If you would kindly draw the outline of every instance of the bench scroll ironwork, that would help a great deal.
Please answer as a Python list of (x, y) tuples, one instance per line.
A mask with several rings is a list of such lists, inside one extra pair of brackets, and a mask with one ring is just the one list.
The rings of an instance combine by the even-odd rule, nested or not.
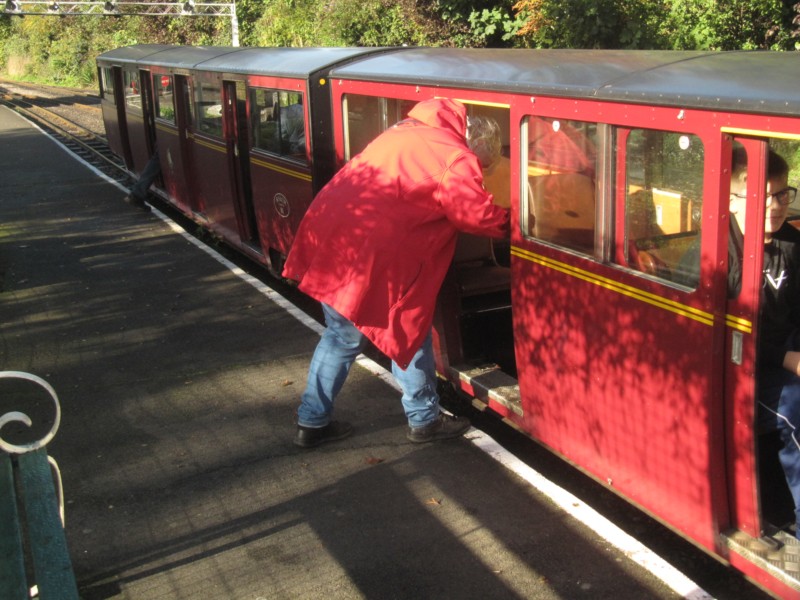
[(34, 597), (77, 600), (79, 596), (64, 533), (63, 489), (57, 464), (47, 453), (45, 447), (52, 440), (60, 425), (61, 409), (55, 390), (46, 381), (35, 375), (17, 371), (0, 371), (0, 379), (13, 379), (30, 381), (47, 391), (55, 407), (55, 416), (49, 430), (40, 438), (30, 442), (15, 444), (2, 438), (3, 428), (10, 423), (20, 423), (28, 427), (32, 427), (32, 419), (24, 412), (13, 410), (0, 416), (0, 597), (8, 600)]

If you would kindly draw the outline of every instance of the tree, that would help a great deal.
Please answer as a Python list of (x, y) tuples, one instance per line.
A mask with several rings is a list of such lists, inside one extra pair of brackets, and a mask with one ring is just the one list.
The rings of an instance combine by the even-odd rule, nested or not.
[(800, 36), (800, 3), (790, 0), (519, 0), (514, 8), (524, 24), (519, 33), (526, 45), (536, 47), (598, 48), (657, 48), (726, 50), (741, 49), (763, 49), (784, 50), (797, 49)]
[(660, 24), (665, 14), (665, 2), (657, 0), (519, 0), (513, 8), (524, 23), (518, 33), (527, 46), (546, 48), (660, 48), (665, 46)]
[(779, 0), (672, 0), (670, 14), (672, 47), (679, 49), (711, 49), (715, 50), (758, 49), (786, 50), (797, 49), (800, 4)]

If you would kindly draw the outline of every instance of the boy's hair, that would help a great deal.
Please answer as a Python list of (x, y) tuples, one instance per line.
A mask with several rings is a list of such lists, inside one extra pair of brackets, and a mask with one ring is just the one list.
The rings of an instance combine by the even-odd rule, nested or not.
[[(733, 150), (731, 177), (732, 181), (746, 182), (747, 166), (747, 155), (745, 149), (740, 146), (736, 146)], [(787, 176), (789, 172), (789, 166), (785, 159), (775, 151), (771, 147), (768, 152), (767, 178), (772, 179), (780, 177)]]

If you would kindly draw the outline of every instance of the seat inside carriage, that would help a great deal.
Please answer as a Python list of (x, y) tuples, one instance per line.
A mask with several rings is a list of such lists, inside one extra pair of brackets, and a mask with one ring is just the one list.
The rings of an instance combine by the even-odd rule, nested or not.
[(447, 308), (444, 317), (451, 320), (459, 332), (461, 348), (451, 350), (456, 361), (476, 365), (494, 364), (509, 375), (516, 376), (516, 367), (514, 351), (511, 304), (511, 271), (509, 267), (501, 265), (496, 255), (495, 242), (490, 238), (460, 232), (447, 284), (452, 291), (452, 305)]
[(631, 186), (626, 200), (628, 220), (626, 224), (627, 256), (629, 266), (644, 273), (664, 280), (691, 283), (691, 279), (697, 276), (697, 272), (685, 273), (684, 257), (693, 245), (697, 243), (699, 227), (698, 219), (699, 205), (686, 195), (677, 191), (652, 187), (647, 189)]
[(530, 208), (531, 231), (536, 238), (588, 253), (592, 253), (594, 248), (595, 216), (595, 184), (591, 178), (581, 173), (561, 172), (542, 173), (529, 178)]
[(456, 278), (461, 296), (466, 297), (509, 290), (511, 281), (510, 270), (507, 266), (501, 266), (496, 256), (494, 243), (491, 238), (464, 233), (460, 233), (458, 239), (453, 261)]

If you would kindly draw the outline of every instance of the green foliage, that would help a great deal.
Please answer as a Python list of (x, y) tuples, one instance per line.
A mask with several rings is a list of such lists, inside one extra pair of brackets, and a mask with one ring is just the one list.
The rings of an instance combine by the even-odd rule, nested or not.
[(524, 24), (518, 31), (527, 46), (546, 48), (663, 48), (666, 43), (661, 34), (660, 23), (664, 16), (664, 2), (657, 0), (521, 0), (514, 6)]
[(311, 0), (273, 0), (265, 3), (263, 12), (257, 22), (253, 35), (253, 40), (257, 46), (279, 46), (300, 47), (314, 45), (315, 33), (315, 17), (316, 3)]
[(250, 39), (257, 45), (276, 46), (380, 46), (413, 45), (439, 45), (442, 41), (435, 26), (431, 26), (427, 16), (410, 0), (396, 2), (388, 0), (334, 0), (326, 2), (319, 0), (267, 0), (264, 4), (264, 10)]
[(485, 8), (480, 11), (473, 10), (468, 18), (472, 35), (486, 46), (495, 46), (512, 41), (525, 21), (521, 16), (513, 17), (510, 11), (505, 10), (500, 6)]
[(0, 17), (0, 64), (3, 70), (3, 75), (52, 84), (83, 87), (97, 87), (95, 57), (108, 49), (139, 43), (230, 44), (231, 29), (230, 20), (205, 17), (180, 18), (129, 16), (122, 17), (44, 16), (27, 16), (23, 17)]
[(261, 16), (265, 10), (266, 0), (238, 0), (236, 3), (236, 12), (239, 30), (239, 34), (240, 44), (244, 46), (254, 46), (258, 45), (256, 38), (257, 24)]
[(794, 20), (800, 12), (800, 5), (779, 0), (672, 0), (669, 17), (672, 35), (672, 47), (679, 49), (707, 49), (714, 50), (759, 49), (788, 50), (797, 48), (795, 40), (799, 32)]
[(78, 28), (65, 26), (57, 43), (51, 43), (47, 56), (47, 70), (53, 74), (54, 82), (70, 86), (76, 86), (83, 82), (92, 81), (91, 74), (94, 70), (94, 57), (90, 55), (90, 39), (82, 35)]
[(466, 0), (441, 0), (433, 4), (434, 17), (454, 30), (450, 34), (454, 46), (485, 47), (504, 47), (516, 44), (516, 32), (525, 22), (524, 18), (513, 14), (513, 2), (508, 0), (497, 2), (486, 1), (478, 2)]
[(348, 46), (380, 46), (421, 45), (431, 43), (418, 23), (418, 17), (411, 4), (376, 0), (340, 0), (328, 4), (327, 12), (320, 20), (322, 41), (332, 44)]
[[(241, 45), (294, 46), (384, 46), (407, 45), (489, 47), (509, 46), (595, 48), (758, 49), (797, 50), (800, 39), (800, 4), (787, 0), (433, 0), (429, 3), (411, 0), (238, 0), (236, 4)], [(54, 83), (95, 86), (94, 57), (109, 49), (139, 43), (230, 45), (232, 32), (230, 19), (210, 17), (123, 16), (119, 17), (0, 16), (0, 67), (2, 74)]]

